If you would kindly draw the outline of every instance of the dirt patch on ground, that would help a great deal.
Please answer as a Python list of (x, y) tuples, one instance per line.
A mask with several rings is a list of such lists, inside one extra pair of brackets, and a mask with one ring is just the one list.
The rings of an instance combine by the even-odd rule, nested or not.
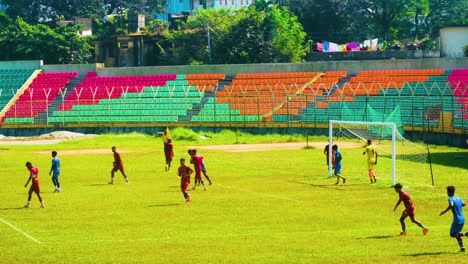
[[(302, 149), (307, 146), (307, 142), (296, 142), (294, 143), (282, 143), (260, 144), (246, 144), (224, 145), (204, 146), (188, 147), (191, 148), (201, 149), (208, 150), (220, 150), (228, 152), (248, 152), (257, 151), (280, 150), (293, 150)], [(340, 149), (360, 148), (364, 145), (357, 143), (348, 142), (344, 142), (339, 144)], [(315, 148), (319, 149), (323, 149), (329, 142), (309, 142), (308, 145)]]
[(37, 145), (56, 144), (68, 140), (78, 139), (92, 137), (97, 136), (93, 134), (87, 134), (77, 133), (66, 131), (56, 131), (54, 132), (37, 136), (25, 137), (13, 137), (0, 135), (0, 145)]

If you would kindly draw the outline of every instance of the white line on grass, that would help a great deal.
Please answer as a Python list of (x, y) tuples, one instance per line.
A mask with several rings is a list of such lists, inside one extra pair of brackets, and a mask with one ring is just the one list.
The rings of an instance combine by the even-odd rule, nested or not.
[(256, 194), (270, 197), (275, 198), (291, 201), (298, 202), (303, 202), (303, 201), (286, 197), (285, 197), (274, 195), (258, 192), (250, 190), (243, 189), (235, 187), (228, 186), (222, 185), (221, 185), (217, 183), (216, 185), (222, 187), (230, 189), (233, 189), (245, 192), (253, 193)]
[(30, 235), (13, 225), (2, 218), (0, 218), (0, 221), (4, 223), (13, 229), (17, 231), (25, 236), (34, 242), (38, 244), (40, 244), (40, 241)]

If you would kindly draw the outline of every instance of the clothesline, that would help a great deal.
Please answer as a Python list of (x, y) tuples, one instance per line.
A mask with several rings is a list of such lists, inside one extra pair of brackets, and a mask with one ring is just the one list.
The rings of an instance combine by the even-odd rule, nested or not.
[(317, 42), (317, 50), (321, 52), (337, 52), (358, 51), (365, 50), (376, 51), (378, 48), (378, 38), (377, 38), (370, 40), (366, 40), (362, 43), (360, 44), (356, 42), (352, 42), (344, 44), (339, 44), (327, 41), (323, 41), (323, 43)]

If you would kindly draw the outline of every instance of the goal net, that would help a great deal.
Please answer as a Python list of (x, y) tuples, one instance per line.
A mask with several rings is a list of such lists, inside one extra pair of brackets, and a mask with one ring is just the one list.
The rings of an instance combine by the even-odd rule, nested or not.
[[(392, 186), (398, 182), (405, 185), (414, 186), (418, 185), (425, 186), (433, 185), (428, 159), (428, 155), (427, 148), (423, 145), (411, 142), (402, 136), (403, 131), (403, 127), (394, 122), (371, 122), (349, 121), (329, 120), (329, 166), (328, 171), (330, 177), (332, 174), (332, 152), (331, 148), (333, 144), (337, 144), (340, 150), (340, 145), (346, 145), (352, 149), (348, 151), (351, 155), (362, 156), (368, 139), (372, 140), (373, 145), (376, 147), (378, 155), (378, 163), (375, 167), (376, 176), (379, 181), (391, 181)], [(367, 156), (360, 159), (356, 157), (356, 164), (348, 164), (344, 167), (351, 166), (355, 172), (362, 173), (364, 178), (367, 174)]]

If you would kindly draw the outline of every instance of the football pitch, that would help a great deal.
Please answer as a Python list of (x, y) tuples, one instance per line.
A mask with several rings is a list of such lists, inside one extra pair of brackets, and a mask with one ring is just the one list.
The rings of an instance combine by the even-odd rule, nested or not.
[[(466, 149), (438, 146), (431, 146), (435, 187), (420, 183), (430, 182), (429, 176), (415, 173), (414, 178), (402, 184), (415, 203), (416, 218), (431, 230), (424, 236), (420, 228), (407, 219), (407, 237), (398, 237), (401, 230), (399, 220), (404, 205), (392, 211), (399, 197), (391, 187), (390, 175), (379, 173), (379, 168), (389, 162), (382, 158), (376, 168), (377, 184), (369, 184), (366, 163), (362, 148), (342, 148), (343, 175), (347, 176), (347, 184), (335, 185), (335, 178), (328, 177), (322, 143), (327, 141), (325, 137), (308, 138), (313, 148), (306, 148), (305, 138), (301, 136), (259, 136), (227, 134), (209, 134), (213, 137), (205, 140), (185, 140), (175, 129), (173, 136), (175, 157), (169, 172), (165, 171), (162, 139), (143, 134), (106, 135), (48, 145), (0, 145), (0, 263), (266, 263), (467, 263), (468, 253), (460, 253), (456, 239), (449, 237), (452, 214), (439, 215), (447, 206), (446, 185), (456, 185), (456, 195), (468, 202), (468, 154)], [(200, 187), (190, 192), (193, 202), (185, 206), (177, 171), (180, 158), (190, 159), (186, 151), (195, 147), (203, 157), (213, 183), (206, 192)], [(26, 202), (28, 188), (23, 187), (29, 174), (25, 166), (26, 161), (31, 161), (39, 170), (40, 185), (46, 208), (42, 209), (34, 193), (29, 210), (22, 207)], [(118, 171), (114, 185), (108, 184), (113, 160), (111, 148), (114, 144), (121, 154), (130, 183), (126, 184)], [(61, 161), (61, 177), (62, 193), (54, 193), (49, 174), (52, 150), (56, 150)], [(288, 141), (297, 142), (286, 148), (274, 145), (269, 148), (248, 145), (255, 143), (284, 143)], [(403, 162), (398, 169), (410, 171), (421, 165), (413, 162)], [(227, 145), (237, 143), (234, 147), (207, 148), (213, 145)]]

